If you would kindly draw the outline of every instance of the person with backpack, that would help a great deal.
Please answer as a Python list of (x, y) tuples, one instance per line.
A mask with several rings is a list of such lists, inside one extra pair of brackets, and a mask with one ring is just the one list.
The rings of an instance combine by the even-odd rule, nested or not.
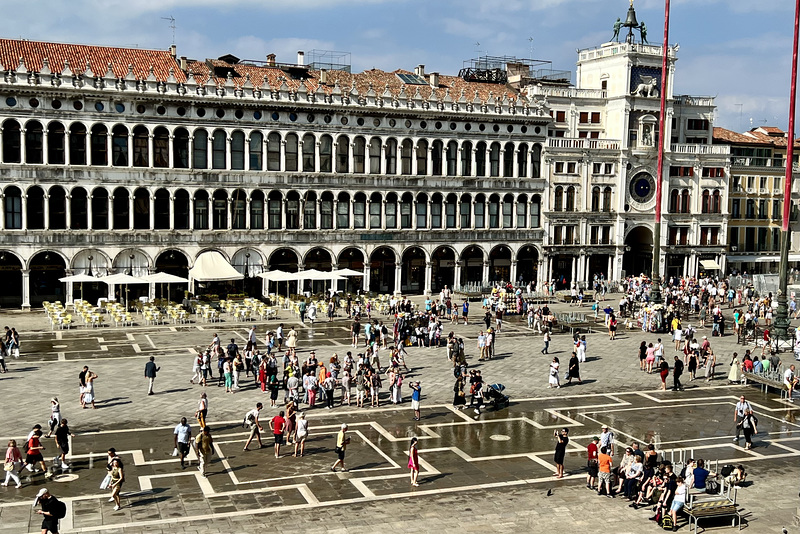
[(245, 416), (243, 426), (249, 426), (250, 434), (247, 441), (242, 451), (248, 451), (248, 448), (253, 438), (256, 438), (259, 444), (259, 448), (263, 448), (263, 444), (261, 438), (260, 433), (263, 429), (259, 421), (259, 416), (260, 412), (263, 407), (262, 403), (258, 402), (253, 410), (249, 411)]
[(43, 516), (42, 523), (42, 534), (58, 534), (58, 522), (66, 516), (66, 505), (51, 494), (46, 488), (41, 488), (37, 494), (34, 503), (34, 507), (41, 504), (41, 510), (37, 510), (36, 513)]
[(666, 530), (671, 527), (672, 531), (674, 532), (678, 530), (677, 523), (677, 514), (685, 506), (687, 490), (683, 477), (678, 476), (676, 481), (677, 485), (670, 509), (669, 515), (665, 515), (662, 521), (662, 528)]

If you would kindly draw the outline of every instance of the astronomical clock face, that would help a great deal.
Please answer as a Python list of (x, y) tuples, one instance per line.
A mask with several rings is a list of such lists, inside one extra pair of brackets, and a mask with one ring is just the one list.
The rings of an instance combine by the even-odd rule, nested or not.
[(630, 184), (630, 195), (636, 202), (644, 203), (648, 202), (653, 196), (655, 192), (655, 182), (652, 176), (646, 173), (638, 173), (632, 180)]

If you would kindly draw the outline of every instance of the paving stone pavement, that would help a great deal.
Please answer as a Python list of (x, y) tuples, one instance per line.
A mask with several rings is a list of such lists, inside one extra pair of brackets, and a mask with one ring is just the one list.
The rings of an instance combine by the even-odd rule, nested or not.
[[(777, 444), (765, 448), (750, 468), (753, 484), (740, 492), (739, 501), (750, 514), (747, 524), (757, 532), (778, 532), (791, 525), (797, 506), (797, 460), (800, 455), (800, 428), (795, 422), (796, 409), (752, 387), (728, 386), (726, 379), (731, 352), (744, 353), (732, 336), (710, 339), (719, 359), (714, 382), (685, 382), (686, 392), (658, 392), (659, 377), (638, 371), (637, 347), (642, 340), (655, 341), (656, 336), (639, 332), (624, 333), (611, 343), (602, 328), (588, 335), (588, 362), (582, 366), (583, 384), (547, 389), (550, 356), (541, 355), (542, 336), (529, 331), (519, 319), (511, 317), (498, 338), (497, 359), (477, 363), (475, 340), (482, 323), (451, 327), (465, 341), (470, 365), (481, 369), (486, 381), (504, 383), (514, 402), (508, 412), (535, 420), (549, 409), (588, 425), (595, 420), (608, 420), (643, 441), (657, 434), (674, 449), (682, 439), (730, 439), (729, 404), (742, 392), (769, 412)], [(183, 414), (191, 419), (202, 387), (189, 384), (194, 348), (207, 345), (216, 331), (225, 342), (233, 336), (241, 346), (250, 324), (234, 323), (88, 328), (52, 332), (42, 313), (0, 312), (0, 321), (21, 331), (23, 358), (8, 361), (10, 373), (0, 375), (0, 397), (3, 407), (0, 428), (2, 436), (23, 436), (35, 422), (46, 424), (50, 396), (57, 396), (76, 436), (72, 448), (94, 452), (109, 446), (143, 449), (146, 463), (172, 450), (170, 430), (152, 430), (152, 436), (141, 430), (174, 425)], [(614, 532), (657, 532), (642, 512), (629, 509), (623, 502), (596, 498), (576, 479), (513, 485), (513, 469), (493, 459), (479, 473), (458, 466), (449, 478), (468, 473), (461, 491), (348, 502), (295, 509), (274, 518), (268, 512), (278, 502), (236, 493), (236, 486), (213, 488), (233, 492), (230, 497), (206, 499), (179, 477), (164, 478), (164, 494), (130, 496), (131, 507), (121, 516), (88, 501), (75, 501), (73, 527), (105, 524), (106, 532), (254, 532), (267, 526), (281, 532), (370, 532), (388, 527), (428, 532), (475, 531), (508, 527), (542, 533), (566, 528), (576, 532), (594, 532), (599, 528)], [(409, 348), (410, 377), (423, 382), (423, 406), (435, 417), (459, 418), (445, 407), (452, 401), (453, 377), (444, 349)], [(419, 431), (409, 421), (409, 406), (376, 410), (343, 407), (308, 410), (316, 425), (335, 425), (344, 420), (383, 419), (388, 430), (403, 435)], [(249, 380), (244, 389), (231, 396), (215, 386), (206, 388), (210, 401), (209, 423), (231, 433), (246, 410), (264, 397)], [(341, 319), (331, 324), (303, 325), (285, 315), (279, 320), (296, 326), (300, 334), (299, 353), (315, 348), (320, 359), (354, 349), (346, 344), (349, 323)], [(0, 490), (0, 532), (38, 531), (38, 521), (27, 504), (43, 482), (38, 476), (21, 490)], [(97, 373), (97, 410), (80, 410), (76, 376), (85, 362)], [(665, 405), (641, 413), (611, 407), (618, 393), (634, 406), (652, 397)], [(147, 396), (143, 367), (151, 354), (161, 367), (154, 396)], [(566, 364), (571, 346), (569, 334), (558, 334), (550, 350)], [(77, 482), (74, 493), (63, 484), (51, 483), (62, 496), (88, 495)], [(574, 475), (580, 475), (581, 456), (576, 452), (567, 469)], [(679, 412), (690, 417), (670, 425), (674, 407), (686, 402)], [(256, 323), (260, 337), (279, 322)], [(351, 491), (353, 486), (325, 483), (333, 491)], [(541, 423), (561, 424), (552, 412)], [(388, 439), (377, 435), (374, 440), (384, 450)], [(156, 466), (155, 474), (169, 476), (169, 469)], [(529, 441), (545, 451), (538, 434)], [(446, 477), (435, 480), (435, 488), (447, 486)], [(279, 506), (291, 506), (293, 497), (283, 497)], [(88, 466), (79, 465), (75, 474), (87, 474)], [(204, 514), (210, 516), (194, 522), (186, 518)], [(666, 355), (674, 354), (665, 335)], [(490, 482), (509, 486), (479, 487)], [(568, 311), (567, 305), (555, 305), (557, 311)], [(209, 515), (205, 500), (214, 501)], [(423, 453), (438, 460), (441, 453)], [(131, 481), (126, 489), (134, 492), (136, 485)], [(252, 512), (257, 503), (265, 513)], [(402, 457), (402, 447), (390, 453)], [(145, 528), (134, 522), (151, 521)]]

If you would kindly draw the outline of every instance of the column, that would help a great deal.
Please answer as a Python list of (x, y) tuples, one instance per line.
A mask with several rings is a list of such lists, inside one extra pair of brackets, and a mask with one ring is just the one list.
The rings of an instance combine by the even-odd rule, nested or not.
[(348, 224), (349, 231), (350, 230), (354, 230), (354, 205), (355, 203), (354, 196), (350, 199), (349, 203)]
[(571, 265), (571, 282), (576, 282), (577, 258), (576, 256), (572, 256)]
[(501, 147), (499, 151), (499, 162), (498, 177), (506, 177), (504, 172), (505, 160), (505, 145), (501, 143)]
[[(154, 167), (154, 136), (152, 133), (148, 135), (148, 164), (147, 166), (151, 168)], [(87, 155), (88, 153), (88, 143), (87, 145)]]
[(509, 280), (512, 284), (516, 285), (517, 277), (517, 268), (518, 262), (517, 260), (513, 260), (511, 261), (510, 272), (510, 280)]
[(320, 164), (320, 150), (321, 144), (318, 140), (315, 144), (314, 159), (315, 172), (319, 172), (321, 171)]
[[(355, 173), (354, 160), (354, 155), (355, 143), (349, 143), (348, 152), (348, 173)], [(366, 167), (367, 163), (365, 160), (365, 170), (367, 170)], [(365, 158), (366, 160), (366, 153)], [(366, 147), (365, 150), (366, 152)]]
[(518, 163), (520, 150), (516, 146), (513, 152), (512, 170), (512, 174), (513, 178), (519, 178), (519, 165)]
[(224, 168), (227, 170), (231, 170), (232, 154), (231, 150), (232, 142), (232, 137), (226, 134), (226, 141), (225, 145), (226, 155), (226, 160)]
[(87, 229), (92, 231), (93, 227), (93, 208), (92, 210), (93, 202), (93, 197), (91, 194), (87, 194)]
[(316, 229), (320, 229), (321, 227), (321, 198), (316, 199), (316, 208), (315, 215)]
[(387, 202), (384, 196), (381, 202), (381, 206), (382, 210), (381, 215), (381, 229), (384, 230), (386, 229), (386, 208)]
[[(128, 229), (134, 229), (134, 203), (133, 194), (129, 193), (128, 198), (129, 202), (128, 203), (129, 214)], [(108, 200), (113, 201), (113, 196)], [(113, 223), (108, 226), (113, 228)], [(109, 210), (109, 214), (113, 210)], [(112, 219), (113, 221), (113, 217), (109, 217)], [(113, 207), (113, 202), (112, 205)]]
[(189, 201), (189, 230), (193, 230), (194, 228), (194, 194), (193, 192), (190, 196)]
[[(168, 152), (168, 165), (170, 169), (174, 169), (174, 139), (175, 139), (174, 135), (169, 135), (168, 140), (169, 144), (167, 148)], [(110, 151), (109, 153), (109, 159), (110, 157)], [(111, 136), (106, 136), (109, 137)]]
[[(65, 307), (69, 303), (74, 303), (74, 285), (71, 281), (66, 284), (66, 291), (64, 303)], [(65, 269), (65, 276), (70, 276), (74, 273), (72, 269)], [(83, 298), (83, 295), (80, 296)]]
[(425, 282), (424, 295), (430, 295), (432, 291), (432, 262), (429, 261), (425, 263)]
[(232, 196), (227, 198), (226, 205), (226, 226), (227, 230), (232, 230), (232, 224), (233, 212), (232, 208), (233, 200)]
[[(432, 224), (432, 209), (433, 201), (430, 199), (433, 197), (429, 197), (428, 204), (426, 212), (426, 229), (430, 229)], [(443, 211), (439, 218), (444, 218), (445, 215)], [(444, 202), (442, 207), (444, 210)], [(444, 226), (444, 224), (441, 225)]]
[[(299, 294), (303, 294), (304, 290), (304, 285), (305, 279), (301, 278), (298, 280), (298, 284), (297, 293)], [(301, 263), (298, 263), (298, 272), (301, 273), (305, 270), (305, 265)]]
[(473, 230), (475, 229), (475, 208), (476, 202), (474, 199), (471, 203), (471, 208), (470, 206), (471, 211), (470, 216), (470, 229)]
[[(286, 214), (287, 206), (286, 208), (287, 200), (284, 198), (281, 202), (281, 211), (280, 215), (281, 223), (281, 229), (284, 230), (286, 229)], [(335, 212), (334, 214), (334, 220), (335, 218)]]
[(553, 279), (553, 261), (551, 257), (547, 257), (547, 278), (546, 283), (550, 283), (548, 282)]
[(471, 159), (471, 163), (470, 176), (472, 177), (476, 177), (477, 175), (477, 148), (473, 148), (470, 155)]
[[(113, 162), (113, 137), (112, 130), (109, 130), (106, 136), (106, 144), (107, 162), (106, 166), (111, 167)], [(47, 141), (46, 128), (44, 131), (45, 135), (44, 136), (44, 163), (47, 164)], [(83, 298), (83, 295), (80, 296)]]
[[(49, 143), (48, 138), (48, 131), (46, 126), (45, 126), (42, 133), (43, 135), (43, 149), (42, 160), (44, 165), (49, 164), (48, 143)], [(109, 148), (109, 163), (110, 161), (111, 153)], [(110, 133), (108, 137), (110, 144), (110, 137), (111, 139)]]
[(490, 263), (487, 259), (483, 262), (482, 279), (482, 284), (487, 284), (489, 280), (489, 275)]
[[(621, 279), (622, 266), (623, 256), (622, 252), (618, 249), (616, 249), (614, 257), (614, 262), (615, 268), (614, 270), (615, 276), (614, 280), (618, 280)], [(612, 278), (609, 278), (609, 282), (611, 282)]]
[(338, 214), (338, 207), (339, 203), (338, 194), (335, 198), (334, 196), (333, 205), (333, 211), (332, 218), (333, 216), (332, 226), (333, 230), (338, 228), (338, 220), (337, 222)]
[(387, 175), (387, 161), (388, 145), (382, 144), (381, 146), (382, 150), (380, 152), (381, 156), (380, 165), (380, 171), (381, 175)]
[(458, 260), (454, 264), (454, 280), (453, 289), (461, 287), (462, 268), (463, 262)]
[(456, 176), (464, 176), (463, 159), (463, 153), (464, 149), (460, 144), (456, 152), (456, 158), (457, 156), (456, 165)]
[(28, 229), (27, 224), (27, 194), (23, 191), (21, 194), (21, 227), (24, 231)]
[[(65, 197), (65, 225), (66, 229), (71, 229), (71, 201), (72, 199), (71, 194), (67, 193)], [(88, 205), (88, 198), (87, 203)]]
[(154, 194), (149, 196), (148, 202), (149, 204), (149, 225), (148, 230), (154, 230), (155, 207), (154, 198)]
[(49, 230), (50, 226), (49, 205), (49, 194), (45, 193), (43, 196), (43, 212), (44, 222), (43, 220), (45, 230)]
[[(427, 153), (427, 170), (426, 175), (431, 176), (429, 175), (433, 175), (433, 170), (432, 166), (433, 160), (432, 156), (433, 154), (433, 144), (429, 142)], [(445, 174), (447, 173), (442, 173)]]
[(363, 276), (362, 289), (365, 291), (369, 291), (370, 285), (371, 279), (370, 281), (371, 270), (369, 260), (365, 260), (363, 268)]
[(21, 269), (22, 277), (22, 310), (30, 310), (31, 306), (30, 301), (30, 269)]
[[(26, 129), (21, 127), (20, 132), (20, 162), (23, 164), (27, 163), (26, 162)], [(87, 152), (88, 155), (88, 149)]]
[(169, 202), (169, 219), (168, 226), (169, 230), (175, 230), (174, 217), (174, 206), (175, 198), (170, 193)]
[(402, 294), (401, 288), (402, 276), (402, 263), (396, 263), (395, 270), (395, 284), (394, 295), (398, 295)]
[[(251, 212), (250, 208), (251, 200), (252, 200), (249, 196), (246, 200), (245, 209), (245, 229), (249, 230), (251, 229), (250, 224), (251, 226), (250, 212)], [(303, 217), (301, 215), (300, 220), (301, 226), (303, 221)], [(248, 145), (249, 147), (249, 142)]]
[(727, 257), (725, 253), (719, 254), (719, 258), (718, 262), (720, 266), (720, 273), (722, 276), (726, 272), (727, 262)]
[(417, 157), (416, 158), (418, 140), (414, 139), (412, 144), (411, 165), (411, 175), (416, 176), (418, 172), (418, 168)]
[(613, 266), (612, 257), (609, 253), (608, 260), (608, 262), (606, 276), (606, 280), (612, 280), (612, 272)]

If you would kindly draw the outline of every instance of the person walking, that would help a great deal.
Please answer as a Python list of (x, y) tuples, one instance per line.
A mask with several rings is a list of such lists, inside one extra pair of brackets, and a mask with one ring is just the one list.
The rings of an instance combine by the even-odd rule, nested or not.
[(149, 384), (148, 389), (148, 395), (154, 395), (153, 386), (154, 388), (154, 382), (158, 371), (160, 371), (160, 367), (157, 367), (154, 362), (155, 358), (154, 356), (150, 356), (149, 361), (145, 366), (144, 375), (148, 380)]
[(177, 451), (180, 458), (181, 469), (186, 468), (185, 459), (189, 452), (192, 434), (191, 427), (188, 423), (186, 418), (182, 417), (179, 424), (175, 428), (173, 433), (174, 435), (174, 446)]
[(298, 418), (294, 446), (294, 457), (298, 457), (298, 451), (301, 458), (304, 454), (305, 444), (309, 434), (309, 426), (308, 421), (306, 418), (305, 412), (301, 412)]
[(82, 408), (85, 408), (84, 396), (86, 384), (86, 377), (89, 372), (89, 366), (84, 366), (82, 370), (78, 375), (79, 381), (79, 391), (80, 395), (79, 398), (79, 402)]
[[(744, 435), (746, 443), (746, 450), (752, 449), (752, 436), (757, 433), (757, 420), (753, 413), (752, 409), (747, 409), (742, 420), (741, 425)], [(737, 432), (738, 434), (738, 427)]]
[(66, 516), (66, 505), (60, 501), (49, 492), (47, 488), (41, 488), (37, 494), (34, 503), (34, 507), (41, 504), (41, 510), (37, 510), (36, 513), (43, 516), (41, 527), (41, 534), (58, 534), (59, 520)]
[(57, 398), (53, 397), (51, 400), (51, 415), (49, 421), (49, 430), (45, 437), (50, 438), (53, 432), (57, 429), (62, 417), (60, 410), (60, 404)]
[(346, 434), (348, 429), (348, 425), (343, 423), (337, 436), (336, 446), (334, 450), (337, 454), (337, 459), (330, 470), (335, 472), (337, 466), (341, 466), (341, 471), (347, 471), (345, 464), (345, 455), (347, 446), (351, 440)]
[(613, 461), (609, 448), (601, 445), (598, 457), (598, 483), (597, 494), (601, 496), (603, 488), (605, 488), (606, 495), (610, 498), (612, 497), (611, 488), (611, 484)]
[(16, 487), (17, 489), (21, 488), (21, 483), (19, 473), (22, 467), (22, 456), (20, 451), (17, 446), (16, 440), (9, 440), (4, 462), (5, 479), (1, 486), (8, 486), (9, 481), (12, 480), (16, 482)]
[(194, 355), (192, 370), (192, 375), (190, 379), (190, 384), (194, 384), (196, 379), (198, 384), (204, 383), (202, 374), (201, 369), (203, 361), (203, 353), (199, 351), (195, 357)]
[(17, 475), (21, 473), (24, 467), (35, 473), (39, 473), (39, 470), (34, 471), (34, 466), (38, 463), (42, 470), (45, 474), (45, 478), (49, 478), (51, 475), (47, 470), (42, 453), (45, 447), (41, 445), (40, 439), (42, 433), (40, 428), (35, 427), (28, 439), (26, 457), (24, 465), (18, 470)]
[(549, 329), (545, 327), (545, 331), (543, 337), (544, 344), (544, 348), (541, 351), (542, 354), (549, 354), (549, 347), (551, 339), (551, 334)]
[(278, 415), (272, 418), (269, 423), (270, 428), (273, 432), (274, 440), (275, 457), (280, 459), (280, 450), (281, 446), (284, 442), (284, 430), (286, 425), (286, 421), (284, 417), (285, 413), (284, 411), (280, 411)]
[(222, 371), (223, 377), (224, 375), (225, 391), (227, 393), (233, 393), (232, 385), (233, 387), (232, 368), (233, 366), (231, 358), (225, 358), (223, 364)]
[(262, 403), (258, 402), (255, 408), (247, 413), (244, 418), (245, 424), (249, 425), (250, 430), (250, 434), (247, 441), (244, 446), (243, 451), (248, 451), (248, 448), (253, 439), (256, 438), (259, 444), (259, 448), (263, 448), (263, 444), (261, 438), (260, 433), (263, 429), (259, 421), (259, 414), (263, 407)]
[(554, 462), (556, 465), (556, 472), (553, 474), (558, 478), (563, 478), (564, 474), (564, 463), (567, 446), (569, 442), (568, 432), (569, 432), (568, 428), (564, 428), (559, 432), (558, 430), (554, 431), (554, 436), (557, 440), (554, 456)]
[(683, 387), (680, 381), (680, 377), (683, 373), (684, 367), (683, 361), (677, 355), (674, 357), (673, 376), (673, 390), (676, 391), (683, 390)]
[(111, 478), (109, 486), (112, 492), (111, 496), (115, 504), (114, 511), (121, 510), (120, 493), (123, 484), (125, 480), (124, 473), (121, 461), (117, 456), (111, 460), (111, 469), (110, 474)]
[(211, 460), (214, 450), (213, 443), (213, 439), (210, 432), (210, 427), (204, 426), (202, 430), (195, 439), (195, 447), (199, 461), (198, 469), (203, 476), (207, 476), (207, 467)]
[(419, 486), (418, 480), (419, 470), (419, 461), (417, 445), (418, 441), (418, 437), (412, 437), (408, 455), (409, 455), (408, 466), (410, 470), (411, 485), (415, 487)]
[(66, 462), (66, 456), (70, 450), (70, 438), (74, 438), (76, 436), (69, 430), (67, 419), (62, 419), (58, 427), (55, 432), (55, 442), (58, 456), (54, 457), (54, 467), (55, 467), (60, 456), (61, 465), (61, 469), (67, 469), (70, 467)]
[(554, 357), (550, 365), (549, 376), (549, 381), (548, 388), (560, 388), (559, 377), (559, 359), (556, 357)]
[(669, 364), (666, 360), (662, 360), (660, 364), (660, 371), (661, 385), (660, 389), (666, 392), (666, 380), (669, 374)]
[(198, 403), (198, 407), (196, 411), (195, 416), (201, 429), (205, 428), (206, 424), (206, 420), (208, 411), (208, 401), (207, 396), (205, 392), (202, 392)]
[(741, 395), (734, 409), (734, 422), (736, 430), (736, 434), (733, 441), (737, 443), (739, 442), (742, 429), (742, 421), (748, 411), (752, 411), (752, 407), (743, 394)]
[(84, 392), (82, 397), (83, 409), (87, 403), (91, 405), (93, 409), (96, 409), (95, 401), (95, 397), (94, 382), (99, 376), (95, 373), (88, 370), (85, 379), (85, 386), (83, 389)]
[(571, 357), (568, 363), (568, 378), (567, 383), (570, 384), (573, 378), (577, 379), (579, 383), (583, 384), (580, 375), (579, 359), (576, 353), (577, 352), (573, 352)]
[(211, 364), (211, 352), (207, 349), (202, 355), (202, 360), (200, 366), (200, 370), (202, 374), (201, 383), (204, 387), (207, 385), (207, 381), (209, 377), (213, 378)]
[(412, 393), (411, 406), (414, 411), (414, 416), (413, 421), (420, 421), (420, 411), (421, 389), (420, 382), (418, 381), (416, 382), (410, 382), (410, 388), (412, 389)]

